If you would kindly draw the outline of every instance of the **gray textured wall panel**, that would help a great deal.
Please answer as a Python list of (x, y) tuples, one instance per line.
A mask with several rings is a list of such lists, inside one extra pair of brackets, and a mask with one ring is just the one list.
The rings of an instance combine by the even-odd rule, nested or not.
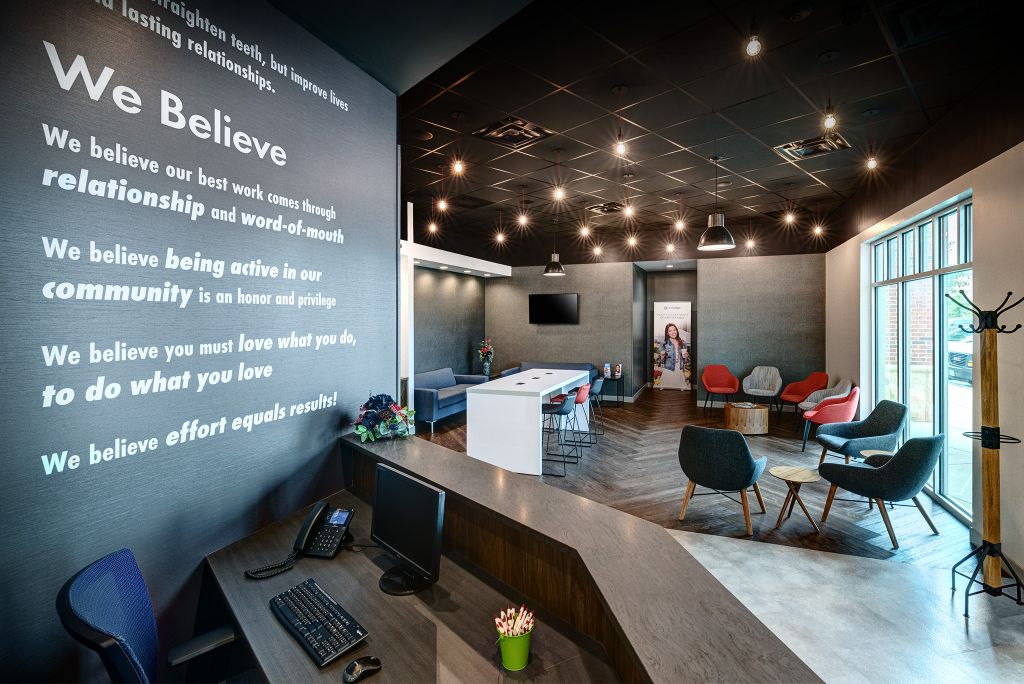
[[(135, 551), (155, 601), (164, 647), (189, 634), (203, 556), (343, 485), (335, 438), (370, 390), (395, 392), (397, 276), (395, 95), (262, 2), (193, 0), (183, 6), (262, 49), (253, 59), (156, 3), (128, 3), (134, 9), (160, 17), (161, 25), (180, 33), (181, 46), (121, 15), (120, 1), (109, 10), (97, 2), (3, 3), (0, 20), (1, 120), (0, 193), (3, 384), (2, 485), (3, 605), (8, 617), (0, 631), (0, 672), (9, 680), (91, 680), (99, 660), (65, 635), (54, 612), (54, 598), (65, 579), (96, 558), (126, 545)], [(191, 194), (206, 205), (206, 215), (195, 221), (173, 212), (42, 184), (45, 169), (54, 169), (163, 193)], [(231, 128), (284, 147), (288, 162), (282, 166), (160, 122), (162, 90), (181, 98), (186, 116), (231, 116)], [(194, 290), (191, 303), (50, 300), (43, 296), (47, 281), (159, 286), (168, 281)], [(323, 272), (318, 282), (165, 268), (167, 248), (181, 255), (294, 267)], [(119, 438), (141, 440), (154, 437), (157, 450), (46, 475), (40, 456), (65, 450), (88, 459), (91, 444), (102, 450)], [(211, 217), (212, 207), (257, 213), (344, 231), (343, 245)], [(191, 358), (89, 363), (89, 343), (108, 349), (118, 341), (133, 346), (195, 344)], [(213, 293), (320, 294), (337, 299), (335, 307), (201, 303), (198, 289)], [(64, 69), (80, 54), (95, 80), (106, 65), (114, 71), (103, 95), (91, 99), (80, 79), (66, 91), (59, 84), (43, 43), (53, 43)], [(336, 393), (337, 406), (274, 420), (249, 430), (232, 428), (231, 419)], [(93, 263), (88, 256), (90, 240), (105, 250), (117, 245), (159, 257), (158, 267)], [(275, 341), (292, 333), (341, 333), (346, 329), (356, 337), (356, 345), (283, 350)], [(269, 378), (197, 388), (199, 371), (238, 370), (240, 363), (274, 367)], [(106, 147), (121, 145), (160, 164), (157, 173), (93, 157), (89, 137)], [(158, 371), (165, 376), (192, 373), (189, 388), (130, 397), (129, 380), (151, 378)], [(189, 38), (271, 79), (266, 90), (188, 48)], [(270, 55), (348, 102), (348, 112), (271, 70)], [(193, 418), (203, 422), (227, 420), (226, 433), (172, 445), (165, 438)], [(262, 187), (263, 197), (248, 198), (197, 184), (199, 166), (208, 175)], [(337, 209), (333, 222), (268, 201), (271, 192)], [(41, 236), (67, 239), (87, 252), (78, 262), (45, 257)], [(66, 128), (84, 144), (78, 154), (45, 144), (42, 123)], [(86, 355), (79, 365), (45, 366), (41, 345), (65, 345)], [(120, 397), (88, 402), (84, 390), (100, 376), (125, 387)], [(116, 85), (128, 85), (140, 94), (141, 112), (125, 113), (110, 98)], [(77, 390), (72, 404), (44, 407), (41, 394), (48, 384)], [(239, 352), (240, 335), (275, 339), (270, 351)], [(200, 356), (199, 343), (234, 341), (232, 353)], [(193, 180), (170, 180), (163, 169), (170, 163), (191, 171)]]
[(414, 278), (415, 373), (451, 366), (455, 373), (480, 373), (482, 366), (476, 351), (477, 345), (484, 337), (485, 308), (483, 278), (424, 268), (416, 268)]
[[(631, 329), (633, 264), (629, 263), (566, 265), (566, 277), (552, 278), (543, 276), (543, 267), (513, 267), (511, 278), (491, 279), (486, 282), (486, 334), (492, 338), (496, 349), (494, 371), (518, 365), (522, 361), (588, 362), (599, 366), (605, 362), (622, 363), (625, 387), (631, 387), (632, 333)], [(574, 293), (579, 293), (580, 325), (529, 325), (528, 320), (528, 295), (534, 293)]]
[(631, 375), (632, 385), (626, 387), (629, 393), (634, 394), (646, 384), (646, 359), (649, 355), (646, 326), (647, 312), (647, 289), (646, 272), (638, 267), (633, 266), (632, 311), (631, 325), (632, 329), (632, 371)]
[(704, 350), (699, 360), (699, 369), (710, 363), (726, 364), (740, 380), (756, 365), (770, 365), (778, 367), (785, 383), (801, 379), (811, 371), (824, 370), (825, 304), (825, 260), (823, 254), (733, 258), (700, 260), (697, 269), (699, 326), (697, 332), (699, 348)]

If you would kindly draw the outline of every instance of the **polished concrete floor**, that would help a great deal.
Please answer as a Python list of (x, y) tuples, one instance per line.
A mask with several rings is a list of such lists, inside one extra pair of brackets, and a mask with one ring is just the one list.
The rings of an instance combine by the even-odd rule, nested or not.
[(1024, 610), (1009, 599), (980, 595), (971, 598), (971, 619), (963, 619), (964, 580), (959, 579), (958, 591), (951, 594), (949, 570), (688, 532), (671, 530), (672, 535), (826, 682), (1024, 682)]

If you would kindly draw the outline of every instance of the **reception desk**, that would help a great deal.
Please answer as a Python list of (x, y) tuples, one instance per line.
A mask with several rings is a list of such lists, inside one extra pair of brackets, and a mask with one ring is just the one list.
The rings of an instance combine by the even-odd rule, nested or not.
[(367, 498), (373, 493), (376, 462), (385, 463), (447, 491), (443, 553), (475, 567), (524, 595), (530, 601), (601, 644), (621, 681), (686, 682), (818, 682), (819, 678), (664, 529), (659, 526), (548, 485), (532, 477), (515, 474), (419, 438), (381, 441), (363, 444), (349, 436), (342, 438), (341, 452), (353, 474), (353, 490)]
[[(544, 449), (544, 439), (541, 406), (548, 397), (584, 385), (589, 379), (589, 371), (551, 369), (532, 369), (467, 388), (467, 452), (471, 457), (516, 473), (541, 475)], [(587, 430), (587, 406), (576, 408), (578, 426), (580, 430)]]

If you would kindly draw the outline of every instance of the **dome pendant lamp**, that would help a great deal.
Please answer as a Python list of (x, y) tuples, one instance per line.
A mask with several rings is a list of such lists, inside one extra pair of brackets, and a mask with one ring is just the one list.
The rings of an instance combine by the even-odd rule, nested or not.
[(736, 247), (734, 238), (725, 226), (725, 214), (719, 212), (717, 204), (718, 196), (718, 159), (717, 155), (711, 159), (715, 162), (716, 169), (715, 190), (716, 202), (714, 212), (708, 216), (708, 227), (701, 235), (698, 246), (698, 250), (705, 251), (718, 251), (732, 249)]
[(555, 277), (567, 275), (566, 274), (563, 267), (560, 262), (559, 255), (556, 250), (554, 234), (553, 237), (553, 252), (551, 256), (551, 260), (545, 268), (543, 275)]

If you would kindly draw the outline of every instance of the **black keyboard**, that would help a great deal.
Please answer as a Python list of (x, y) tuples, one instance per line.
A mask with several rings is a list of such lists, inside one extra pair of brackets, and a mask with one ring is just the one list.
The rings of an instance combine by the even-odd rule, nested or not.
[(318, 667), (323, 667), (365, 639), (368, 634), (366, 630), (311, 578), (271, 599), (270, 605), (275, 615), (296, 640), (302, 645)]

